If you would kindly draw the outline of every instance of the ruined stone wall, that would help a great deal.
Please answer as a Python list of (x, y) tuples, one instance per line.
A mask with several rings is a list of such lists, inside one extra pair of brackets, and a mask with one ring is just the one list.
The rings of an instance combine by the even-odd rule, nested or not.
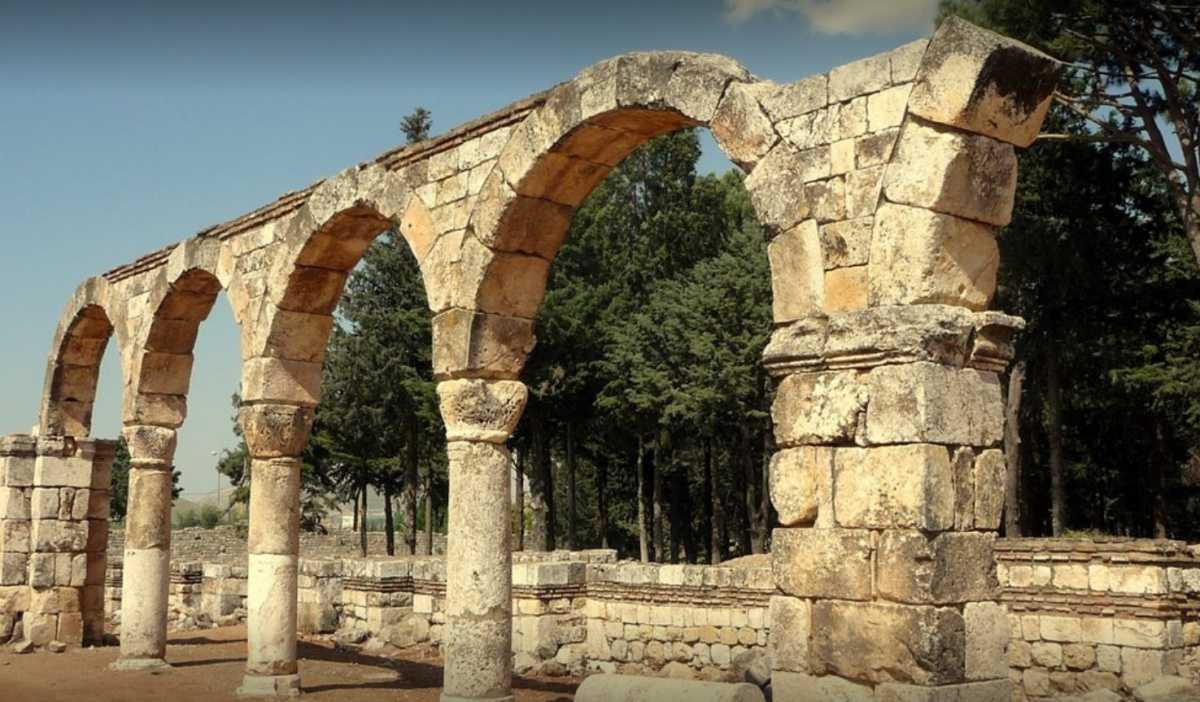
[(1133, 689), (1163, 676), (1191, 677), (1200, 671), (1200, 562), (1196, 548), (1180, 542), (1119, 539), (1090, 540), (1044, 539), (998, 540), (996, 548), (997, 571), (1011, 627), (1007, 653), (1010, 672), (1020, 700), (1050, 700), (1102, 689), (1129, 696)]
[[(247, 538), (245, 532), (233, 526), (222, 525), (211, 529), (196, 527), (172, 530), (171, 549), (171, 560), (178, 562), (224, 563), (245, 565), (247, 557)], [(360, 535), (352, 531), (336, 530), (326, 534), (300, 532), (300, 555), (305, 558), (358, 558), (360, 549)], [(114, 528), (109, 531), (108, 558), (110, 563), (121, 562), (125, 541), (125, 529)], [(382, 556), (386, 551), (386, 535), (381, 532), (368, 532), (368, 556)], [(445, 534), (434, 534), (434, 555), (445, 554)], [(397, 553), (401, 553), (408, 547), (399, 533), (396, 540)], [(423, 544), (423, 535), (418, 541), (418, 549)]]

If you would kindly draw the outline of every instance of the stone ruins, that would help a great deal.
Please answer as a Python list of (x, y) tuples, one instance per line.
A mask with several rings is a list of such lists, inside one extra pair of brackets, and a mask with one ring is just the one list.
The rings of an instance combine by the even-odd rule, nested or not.
[[(560, 656), (567, 666), (658, 659), (699, 667), (731, 665), (735, 648), (768, 650), (775, 700), (1000, 701), (1052, 695), (1083, 678), (1116, 689), (1175, 670), (1200, 637), (1194, 617), (1200, 569), (1186, 548), (997, 543), (1003, 491), (1001, 374), (1022, 320), (990, 311), (999, 258), (994, 232), (1009, 221), (1018, 171), (1014, 148), (1030, 146), (1048, 109), (1059, 65), (1033, 49), (952, 18), (925, 40), (786, 85), (764, 81), (722, 56), (674, 52), (630, 53), (597, 64), (564, 83), (431, 140), (383, 154), (245, 215), (84, 282), (69, 300), (50, 349), (37, 436), (6, 436), (0, 445), (0, 621), (31, 645), (95, 642), (103, 634), (110, 442), (88, 438), (101, 356), (114, 336), (124, 376), (124, 432), (133, 460), (120, 581), (122, 667), (164, 666), (169, 606), (245, 608), (248, 633), (244, 696), (286, 696), (298, 693), (297, 630), (327, 630), (351, 618), (386, 635), (439, 640), (445, 660), (443, 701), (510, 700), (514, 660), (526, 668)], [(611, 564), (611, 553), (532, 563), (510, 554), (508, 438), (522, 414), (527, 392), (520, 378), (551, 263), (578, 205), (621, 159), (653, 136), (692, 125), (708, 127), (725, 153), (749, 174), (746, 183), (769, 239), (776, 329), (763, 361), (778, 382), (770, 495), (780, 515), (769, 570)], [(449, 439), (450, 499), (447, 557), (417, 562), (300, 561), (298, 521), (299, 461), (321, 393), (321, 368), (334, 310), (349, 273), (376, 236), (392, 228), (403, 234), (419, 262), (431, 307), (438, 392)], [(169, 512), (176, 431), (185, 421), (193, 345), (201, 325), (222, 293), (231, 301), (242, 338), (241, 422), (253, 459), (247, 563), (242, 566), (172, 566)]]

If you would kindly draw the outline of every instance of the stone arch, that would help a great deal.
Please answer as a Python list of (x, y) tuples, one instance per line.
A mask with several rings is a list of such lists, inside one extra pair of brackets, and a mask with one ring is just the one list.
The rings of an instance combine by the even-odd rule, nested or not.
[(435, 314), (435, 371), (439, 377), (517, 378), (533, 342), (533, 320), (543, 297), (551, 263), (564, 240), (574, 212), (592, 190), (632, 151), (651, 138), (690, 126), (709, 127), (725, 154), (749, 172), (781, 138), (753, 95), (770, 90), (774, 85), (757, 79), (735, 61), (719, 55), (678, 52), (629, 53), (597, 64), (550, 91), (544, 103), (515, 129), (484, 186), (472, 214), (459, 251), (462, 295), (430, 297)]
[(39, 432), (43, 435), (59, 435), (81, 438), (90, 435), (93, 409), (101, 363), (110, 338), (117, 336), (118, 351), (126, 346), (119, 320), (111, 311), (111, 287), (104, 278), (94, 277), (82, 284), (69, 301), (61, 317), (53, 339), (47, 365), (39, 422)]

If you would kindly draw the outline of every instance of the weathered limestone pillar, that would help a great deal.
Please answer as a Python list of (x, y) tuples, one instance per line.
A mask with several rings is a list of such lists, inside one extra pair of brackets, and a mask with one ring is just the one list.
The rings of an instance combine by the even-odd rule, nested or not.
[(444, 702), (512, 700), (510, 470), (509, 453), (504, 444), (516, 426), (526, 403), (527, 391), (523, 383), (509, 380), (450, 380), (437, 385), (441, 410), (447, 429), (450, 486), (447, 561), (446, 620), (443, 642), (445, 657)]
[(23, 618), (23, 638), (37, 647), (54, 641), (74, 645), (99, 642), (103, 634), (103, 589), (108, 523), (108, 488), (115, 444), (110, 441), (42, 436), (37, 438), (30, 506), (29, 603)]
[(312, 407), (270, 403), (244, 405), (241, 411), (241, 423), (252, 458), (248, 545), (247, 634), (248, 649), (246, 674), (237, 694), (244, 696), (287, 697), (300, 693), (297, 657), (297, 620), (300, 490), (302, 463), (299, 457), (305, 446), (314, 413)]
[[(1014, 146), (1027, 146), (1037, 134), (1055, 82), (1056, 62), (1030, 48), (957, 20), (949, 20), (929, 41), (850, 64), (812, 82), (830, 102), (786, 137), (803, 148), (760, 163), (746, 183), (778, 234), (768, 247), (773, 273), (776, 330), (763, 358), (779, 383), (772, 412), (779, 451), (771, 462), (771, 496), (782, 526), (774, 532), (772, 559), (777, 591), (770, 606), (774, 697), (795, 702), (826, 700), (1006, 702), (1012, 698), (1005, 651), (1010, 628), (999, 597), (992, 550), (1003, 507), (1002, 398), (999, 379), (1012, 355), (1011, 339), (1022, 320), (986, 310), (994, 295), (999, 257), (994, 231), (1010, 220), (1017, 174)], [(780, 174), (794, 173), (805, 185), (803, 199), (795, 197)]]
[(122, 609), (120, 639), (120, 657), (113, 665), (114, 669), (125, 670), (165, 667), (169, 602), (173, 465), (177, 434), (174, 428), (144, 425), (131, 425), (123, 429), (131, 459), (129, 478), (126, 538), (122, 566)]
[(31, 546), (31, 529), (30, 510), (33, 484), (36, 440), (31, 435), (11, 435), (0, 438), (0, 644), (22, 635), (18, 624), (29, 603), (28, 577)]

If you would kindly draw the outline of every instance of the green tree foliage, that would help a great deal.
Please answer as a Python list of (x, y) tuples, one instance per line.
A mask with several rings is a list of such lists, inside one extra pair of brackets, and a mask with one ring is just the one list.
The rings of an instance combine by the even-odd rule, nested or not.
[(418, 106), (409, 114), (402, 118), (400, 127), (406, 138), (408, 144), (412, 144), (429, 138), (432, 125), (432, 114), (428, 109)]

